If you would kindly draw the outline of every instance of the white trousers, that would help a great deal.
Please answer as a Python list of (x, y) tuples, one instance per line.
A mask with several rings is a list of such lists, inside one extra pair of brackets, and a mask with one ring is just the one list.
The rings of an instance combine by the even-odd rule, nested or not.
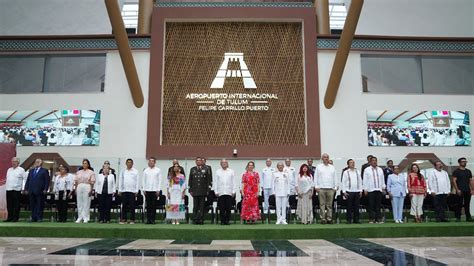
[(90, 184), (89, 184), (82, 183), (77, 186), (76, 192), (77, 202), (78, 216), (78, 220), (80, 220), (89, 221), (90, 217), (90, 205), (91, 201), (89, 195), (90, 190), (91, 188)]
[(423, 213), (422, 206), (423, 208), (424, 195), (420, 195), (414, 194), (411, 199), (411, 207), (410, 214), (414, 216), (421, 216)]
[(277, 222), (281, 222), (285, 221), (286, 223), (286, 210), (288, 199), (288, 197), (286, 196), (277, 196), (275, 197), (276, 201), (276, 206)]

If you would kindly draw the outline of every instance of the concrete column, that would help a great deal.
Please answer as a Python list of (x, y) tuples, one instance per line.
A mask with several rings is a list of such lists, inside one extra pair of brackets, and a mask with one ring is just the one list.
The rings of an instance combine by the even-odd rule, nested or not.
[(317, 21), (317, 33), (320, 34), (330, 34), (329, 10), (329, 0), (315, 0), (316, 17)]
[(138, 33), (141, 34), (149, 34), (151, 31), (151, 22), (153, 7), (153, 0), (139, 0), (139, 4), (138, 23)]

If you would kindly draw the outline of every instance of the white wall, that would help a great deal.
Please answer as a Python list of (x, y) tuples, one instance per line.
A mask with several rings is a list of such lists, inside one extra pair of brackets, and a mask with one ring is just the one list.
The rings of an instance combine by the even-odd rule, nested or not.
[(0, 35), (69, 35), (92, 34), (111, 34), (111, 28), (104, 1), (102, 0), (0, 0)]
[(466, 110), (472, 114), (474, 110), (474, 96), (458, 95), (431, 95), (415, 94), (411, 95), (393, 94), (372, 94), (362, 93), (362, 88), (360, 64), (360, 54), (355, 52), (350, 53), (335, 103), (332, 109), (325, 109), (324, 104), (324, 97), (332, 65), (334, 60), (335, 52), (318, 52), (320, 106), (322, 151), (329, 153), (332, 157), (343, 158), (351, 157), (364, 158), (370, 153), (380, 158), (391, 158), (397, 161), (402, 158), (408, 153), (434, 153), (441, 158), (474, 157), (474, 149), (470, 147), (369, 147), (367, 143), (366, 110), (446, 110)]
[[(133, 52), (145, 100), (144, 106), (139, 109), (134, 107), (118, 53), (110, 51), (107, 55), (105, 93), (69, 94), (0, 94), (0, 110), (67, 109), (75, 108), (82, 109), (102, 109), (100, 147), (17, 147), (18, 156), (23, 160), (36, 152), (58, 152), (71, 164), (80, 165), (82, 158), (88, 158), (96, 169), (100, 168), (104, 160), (110, 160), (113, 168), (122, 170), (126, 158), (133, 158), (137, 169), (144, 169), (147, 163), (145, 157), (146, 145), (148, 98), (149, 52)], [(324, 96), (335, 52), (318, 52), (321, 134), (322, 151), (330, 154), (337, 169), (342, 169), (349, 157), (354, 158), (359, 166), (363, 163), (367, 154), (372, 154), (380, 158), (382, 165), (389, 157), (397, 163), (408, 153), (423, 152), (433, 152), (442, 158), (456, 158), (462, 156), (474, 158), (473, 147), (371, 147), (367, 146), (366, 123), (366, 110), (436, 110), (440, 109), (455, 110), (466, 110), (474, 113), (474, 96), (404, 95), (376, 94), (363, 94), (361, 85), (360, 54), (354, 52), (350, 54), (335, 105), (329, 110), (324, 107)], [(229, 157), (230, 167), (235, 170), (237, 175), (236, 186), (248, 160), (233, 160)], [(180, 160), (187, 173), (194, 164), (194, 157)], [(171, 164), (171, 160), (159, 160), (156, 165), (165, 171)], [(219, 168), (219, 161), (217, 157), (208, 161), (215, 171)], [(256, 160), (256, 169), (261, 170), (264, 166), (264, 160)], [(298, 168), (305, 160), (293, 160), (293, 166)], [(283, 159), (274, 159), (274, 166)]]
[(474, 0), (365, 0), (357, 28), (356, 34), (361, 35), (377, 35), (400, 36), (463, 37), (474, 37)]
[(20, 157), (24, 158), (35, 152), (59, 152), (62, 156), (71, 158), (98, 157), (145, 157), (148, 101), (149, 52), (138, 52), (133, 53), (145, 101), (144, 106), (139, 109), (134, 106), (118, 52), (108, 52), (106, 60), (106, 76), (104, 92), (100, 93), (68, 94), (64, 93), (24, 94), (0, 94), (0, 110), (31, 110), (72, 109), (102, 110), (101, 117), (100, 146), (96, 147), (40, 147), (19, 147), (17, 150)]

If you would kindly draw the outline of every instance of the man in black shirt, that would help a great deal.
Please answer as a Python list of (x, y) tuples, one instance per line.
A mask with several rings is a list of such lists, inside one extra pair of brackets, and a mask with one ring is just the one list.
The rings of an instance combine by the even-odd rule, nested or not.
[(458, 159), (459, 167), (453, 172), (452, 177), (452, 182), (456, 191), (456, 195), (458, 196), (459, 203), (455, 209), (455, 213), (456, 221), (461, 221), (461, 210), (463, 206), (465, 211), (466, 217), (466, 221), (471, 221), (471, 216), (469, 208), (470, 208), (470, 197), (471, 199), (470, 190), (470, 182), (472, 178), (472, 172), (468, 169), (466, 167), (467, 162), (466, 158), (463, 157)]
[(370, 166), (371, 158), (372, 160), (373, 155), (368, 155), (367, 158), (367, 163), (363, 164), (361, 168), (361, 174), (362, 180), (364, 175), (364, 170), (368, 167)]

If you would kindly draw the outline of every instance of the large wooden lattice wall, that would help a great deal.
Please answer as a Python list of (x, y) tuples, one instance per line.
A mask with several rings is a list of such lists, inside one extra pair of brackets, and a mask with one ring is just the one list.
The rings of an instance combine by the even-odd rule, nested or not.
[[(305, 104), (302, 39), (302, 23), (213, 22), (199, 23), (172, 22), (166, 24), (164, 83), (163, 89), (162, 145), (297, 145), (306, 144), (305, 127)], [(188, 93), (272, 93), (278, 95), (278, 99), (269, 100), (269, 111), (199, 111), (196, 101), (184, 99)], [(210, 89), (211, 84), (224, 58), (224, 53), (241, 52), (258, 89), (245, 89), (241, 78), (227, 78), (222, 89)], [(230, 69), (236, 66), (230, 63)], [(161, 73), (152, 73), (153, 76)]]

